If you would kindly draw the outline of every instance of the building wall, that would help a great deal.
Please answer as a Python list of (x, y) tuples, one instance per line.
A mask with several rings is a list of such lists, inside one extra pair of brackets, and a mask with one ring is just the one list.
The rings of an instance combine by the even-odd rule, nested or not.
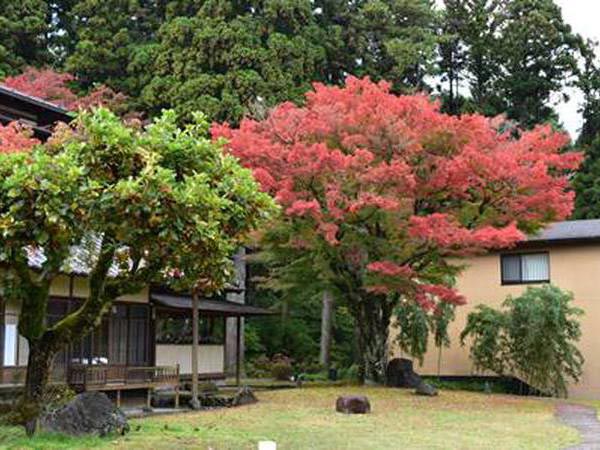
[[(70, 285), (71, 281), (69, 276), (58, 276), (52, 284), (50, 292), (52, 296), (70, 297)], [(18, 324), (18, 320), (21, 310), (21, 306), (18, 302), (10, 301), (6, 303), (5, 312), (5, 320), (6, 326)], [(17, 338), (16, 366), (27, 366), (29, 348), (26, 339), (19, 335)], [(73, 290), (72, 294), (74, 298), (85, 298), (88, 294), (89, 288), (87, 279), (82, 277), (73, 277)], [(122, 296), (116, 301), (122, 301), (136, 303), (148, 303), (148, 289), (146, 288), (141, 291), (133, 295)], [(3, 362), (4, 361), (0, 361), (0, 366)], [(1, 346), (4, 343), (0, 342)]]
[[(180, 373), (183, 375), (191, 375), (191, 345), (156, 345), (156, 366), (169, 366), (180, 365)], [(200, 345), (198, 351), (199, 374), (219, 373), (223, 373), (224, 365), (224, 345)]]
[[(70, 277), (65, 275), (57, 277), (52, 284), (51, 289), (51, 295), (56, 296), (69, 297), (70, 293)], [(88, 279), (84, 277), (73, 277), (73, 296), (75, 297), (84, 298), (88, 296), (89, 290), (89, 286)], [(119, 297), (118, 301), (141, 303), (148, 303), (149, 299), (147, 287), (137, 293)]]
[[(584, 310), (585, 314), (581, 319), (582, 335), (579, 347), (585, 358), (582, 380), (569, 388), (569, 396), (600, 399), (600, 243), (587, 245), (565, 245), (540, 248), (539, 251), (549, 251), (551, 283), (574, 294), (576, 306)], [(466, 376), (475, 374), (468, 356), (469, 348), (460, 346), (459, 335), (465, 326), (468, 313), (481, 303), (498, 308), (508, 295), (517, 296), (526, 289), (527, 285), (501, 286), (500, 254), (490, 254), (467, 260), (468, 266), (458, 280), (457, 287), (467, 298), (468, 304), (457, 308), (456, 320), (450, 325), (451, 347), (442, 351), (440, 374)], [(416, 370), (423, 374), (434, 375), (438, 374), (438, 351), (431, 342), (423, 366)], [(399, 349), (392, 344), (391, 353), (393, 357), (401, 355)]]
[[(156, 345), (156, 366), (172, 366), (179, 364), (181, 374), (191, 374), (191, 345)], [(224, 373), (224, 362), (225, 354), (224, 345), (201, 345), (199, 349), (199, 373)], [(68, 297), (70, 290), (70, 279), (66, 276), (60, 276), (53, 284), (51, 288), (51, 295)], [(18, 336), (17, 366), (27, 366), (28, 350), (27, 342), (22, 336)], [(89, 290), (86, 278), (76, 277), (73, 280), (73, 297), (86, 297)], [(18, 303), (6, 302), (6, 323), (17, 324), (21, 308)], [(145, 289), (138, 294), (120, 297), (118, 301), (148, 303), (148, 291)]]

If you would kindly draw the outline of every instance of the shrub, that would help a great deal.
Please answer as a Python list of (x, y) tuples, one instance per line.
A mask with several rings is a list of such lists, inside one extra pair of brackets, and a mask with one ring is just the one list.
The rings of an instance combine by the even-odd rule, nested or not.
[(338, 379), (341, 380), (353, 382), (357, 382), (359, 379), (358, 373), (359, 369), (358, 365), (355, 364), (348, 367), (340, 369), (338, 372)]
[(274, 379), (281, 381), (288, 381), (292, 378), (293, 374), (293, 370), (292, 365), (286, 362), (277, 362), (272, 364), (271, 370), (271, 374)]
[(566, 396), (568, 381), (577, 382), (581, 376), (584, 359), (576, 344), (582, 335), (578, 319), (584, 311), (572, 306), (573, 296), (553, 286), (545, 286), (540, 288), (528, 288), (524, 294), (516, 298), (508, 297), (503, 304), (504, 310), (500, 311), (482, 305), (468, 317), (467, 325), (461, 336), (462, 344), (469, 337), (472, 341), (470, 356), (478, 370), (491, 370), (501, 375), (515, 375), (535, 388), (556, 396)]
[(246, 372), (249, 377), (254, 378), (266, 378), (270, 376), (271, 372), (271, 366), (272, 364), (269, 358), (265, 355), (261, 355), (253, 360), (246, 363)]
[(427, 352), (429, 339), (431, 333), (435, 345), (441, 353), (442, 347), (449, 347), (450, 343), (450, 338), (448, 332), (448, 327), (455, 317), (455, 305), (441, 302), (433, 310), (429, 311), (424, 308), (416, 302), (406, 301), (402, 301), (394, 311), (396, 318), (394, 325), (397, 329), (396, 341), (400, 349), (405, 353), (416, 359), (422, 366), (424, 357)]

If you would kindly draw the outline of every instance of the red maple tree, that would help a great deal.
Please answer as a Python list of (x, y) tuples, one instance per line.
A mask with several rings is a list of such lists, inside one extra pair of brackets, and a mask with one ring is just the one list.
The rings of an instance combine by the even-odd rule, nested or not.
[(88, 109), (94, 107), (104, 106), (112, 110), (117, 110), (121, 108), (126, 99), (126, 95), (116, 92), (103, 84), (96, 87), (86, 95), (78, 96), (71, 88), (71, 84), (75, 82), (75, 77), (67, 73), (60, 73), (48, 68), (40, 69), (28, 66), (20, 75), (5, 78), (2, 82), (3, 85), (21, 92), (50, 102), (69, 110)]
[(453, 258), (491, 249), (511, 246), (524, 237), (523, 232), (534, 232), (549, 221), (563, 219), (571, 213), (574, 195), (568, 188), (568, 172), (579, 166), (580, 154), (561, 151), (569, 142), (568, 137), (545, 126), (519, 133), (498, 131), (497, 122), (479, 115), (450, 116), (440, 113), (439, 105), (424, 95), (398, 96), (391, 94), (389, 83), (349, 77), (344, 88), (316, 84), (302, 108), (287, 102), (276, 108), (263, 121), (243, 120), (238, 130), (225, 125), (213, 125), (213, 136), (227, 138), (229, 150), (253, 171), (264, 190), (274, 195), (284, 211), (283, 217), (273, 226), (279, 229), (276, 245), (300, 248), (318, 255), (330, 270), (330, 282), (339, 289), (348, 304), (360, 331), (359, 339), (366, 377), (381, 378), (385, 365), (388, 331), (393, 310), (401, 299), (411, 299), (426, 308), (435, 308), (439, 301), (461, 304), (466, 300), (452, 288), (452, 280), (459, 270)]
[(31, 150), (36, 145), (40, 143), (37, 139), (31, 137), (31, 132), (16, 122), (13, 122), (6, 125), (0, 124), (0, 154), (5, 153), (26, 152)]
[[(87, 95), (77, 96), (71, 89), (70, 85), (75, 79), (72, 75), (65, 73), (59, 73), (47, 68), (41, 69), (30, 67), (19, 75), (7, 78), (1, 81), (2, 85), (28, 95), (44, 100), (72, 111), (103, 106), (121, 113), (127, 96), (116, 92), (104, 85), (99, 85)], [(29, 151), (40, 142), (32, 136), (26, 125), (14, 122), (4, 126), (0, 125), (0, 153), (8, 153), (22, 151)]]

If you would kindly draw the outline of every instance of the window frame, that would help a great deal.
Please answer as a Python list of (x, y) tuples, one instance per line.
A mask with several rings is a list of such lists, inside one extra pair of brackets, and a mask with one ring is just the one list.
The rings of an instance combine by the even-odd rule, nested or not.
[[(526, 285), (547, 284), (551, 282), (550, 278), (551, 272), (550, 251), (527, 251), (529, 252), (507, 253), (500, 254), (500, 267), (501, 285), (504, 286)], [(522, 257), (529, 255), (545, 255), (547, 260), (548, 275), (548, 279), (542, 280), (523, 280), (523, 276)], [(519, 281), (510, 281), (505, 280), (504, 259), (510, 257), (519, 257)]]
[[(227, 326), (226, 317), (218, 314), (199, 314), (199, 340), (198, 345), (203, 346), (225, 346), (227, 339)], [(189, 316), (189, 312), (175, 311), (165, 308), (157, 308), (156, 312), (155, 327), (155, 345), (192, 345), (193, 340), (191, 335), (185, 337), (189, 337), (189, 342), (186, 340), (179, 342), (170, 342), (162, 337), (159, 329), (161, 320), (176, 319), (186, 319), (193, 320)], [(203, 331), (204, 327), (208, 327), (209, 335), (214, 333), (216, 328), (220, 326), (223, 334), (219, 339), (214, 339), (213, 336), (205, 336)], [(188, 330), (191, 332), (191, 328)]]

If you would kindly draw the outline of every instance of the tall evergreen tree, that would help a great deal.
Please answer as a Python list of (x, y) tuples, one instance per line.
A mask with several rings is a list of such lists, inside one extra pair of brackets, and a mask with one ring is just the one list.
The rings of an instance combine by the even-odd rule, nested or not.
[(573, 216), (576, 219), (596, 219), (600, 218), (600, 134), (596, 138), (590, 145), (585, 145), (585, 159), (573, 182), (573, 186), (576, 192), (575, 210)]
[(584, 100), (581, 110), (583, 118), (583, 123), (577, 143), (577, 147), (585, 152), (585, 159), (573, 182), (577, 194), (573, 217), (577, 219), (595, 219), (600, 218), (600, 69), (597, 64), (595, 50), (598, 44), (590, 41), (587, 46), (588, 51), (584, 55), (584, 61), (583, 68), (578, 85), (584, 95)]
[(304, 92), (309, 89), (311, 81), (323, 79), (323, 75), (319, 72), (326, 60), (323, 43), (329, 40), (324, 31), (315, 24), (310, 0), (297, 0), (291, 1), (269, 0), (253, 6), (250, 2), (223, 1), (204, 2), (193, 15), (171, 17), (161, 28), (156, 51), (153, 78), (143, 90), (143, 100), (152, 112), (165, 107), (174, 107), (183, 118), (188, 118), (195, 110), (202, 110), (214, 119), (238, 121), (249, 109), (264, 103), (267, 107), (281, 101), (301, 99)]
[(431, 73), (434, 54), (437, 43), (436, 29), (437, 19), (431, 0), (365, 0), (357, 2), (347, 2), (343, 4), (350, 17), (347, 33), (348, 38), (343, 41), (350, 44), (350, 49), (346, 46), (339, 51), (348, 51), (349, 64), (346, 72), (361, 76), (367, 75), (376, 80), (384, 79), (392, 83), (395, 91), (401, 91), (413, 88), (424, 89), (426, 86), (424, 80), (425, 76)]
[[(568, 86), (576, 84), (578, 73), (577, 60), (586, 49), (585, 41), (564, 22), (561, 9), (551, 0), (445, 0), (444, 28), (451, 30), (452, 52), (445, 41), (441, 49), (441, 68), (444, 78), (454, 80), (456, 86), (443, 92), (454, 103), (446, 109), (456, 113), (457, 82), (462, 79), (467, 80), (465, 87), (472, 101), (466, 109), (475, 110), (490, 116), (506, 113), (509, 118), (517, 121), (526, 128), (557, 118), (551, 102)], [(456, 55), (459, 50), (464, 53), (464, 59), (457, 60)]]
[(41, 65), (49, 62), (49, 56), (46, 37), (49, 29), (48, 22), (48, 10), (46, 1), (42, 0), (0, 0), (0, 79), (17, 73), (27, 65)]
[(435, 17), (430, 0), (374, 0), (355, 2), (343, 2), (335, 0), (267, 0), (259, 2), (233, 2), (226, 0), (205, 2), (196, 8), (184, 3), (170, 9), (170, 16), (161, 29), (154, 59), (154, 76), (143, 92), (143, 100), (151, 111), (174, 106), (184, 118), (197, 109), (205, 110), (212, 118), (236, 122), (246, 113), (259, 107), (263, 110), (283, 101), (301, 101), (313, 81), (340, 84), (349, 72), (392, 81), (397, 91), (409, 87), (421, 87), (436, 44)]
[(75, 75), (85, 89), (96, 83), (103, 83), (115, 90), (126, 94), (135, 99), (149, 79), (150, 73), (151, 49), (158, 29), (165, 16), (167, 0), (81, 0), (72, 7), (67, 24), (75, 31), (75, 35), (65, 47), (73, 46), (73, 51), (66, 60), (66, 69)]

